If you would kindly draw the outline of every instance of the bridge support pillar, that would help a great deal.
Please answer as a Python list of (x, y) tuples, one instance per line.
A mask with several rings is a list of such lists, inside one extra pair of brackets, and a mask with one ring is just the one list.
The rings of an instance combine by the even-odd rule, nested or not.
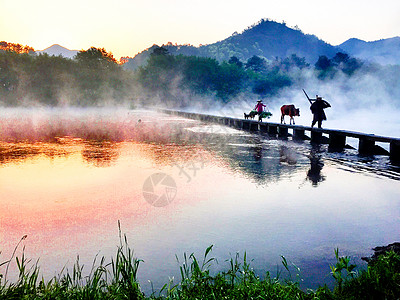
[(375, 141), (365, 138), (360, 138), (359, 141), (359, 148), (358, 150), (360, 154), (373, 154), (374, 152)]
[(304, 140), (305, 138), (305, 130), (301, 129), (293, 129), (293, 139), (298, 140)]
[(256, 122), (251, 122), (250, 125), (250, 131), (258, 131), (259, 129), (259, 124)]
[(332, 151), (336, 151), (341, 152), (345, 148), (346, 142), (346, 137), (347, 136), (334, 133), (330, 133), (329, 136), (329, 150)]
[(248, 121), (242, 121), (242, 129), (247, 130), (251, 129), (250, 128), (250, 122)]
[(278, 126), (278, 135), (281, 137), (287, 137), (288, 135), (288, 128), (286, 127)]
[(264, 123), (260, 123), (259, 126), (260, 133), (261, 132), (265, 133), (268, 132), (268, 125)]
[(237, 119), (237, 120), (234, 121), (234, 126), (237, 128), (242, 128), (243, 124), (242, 126), (242, 121)]
[(390, 158), (396, 161), (400, 161), (400, 142), (398, 142), (392, 141), (390, 144)]
[(229, 125), (233, 127), (234, 125), (235, 127), (235, 120), (233, 119), (229, 119)]
[(322, 139), (322, 132), (313, 131), (312, 129), (311, 134), (311, 142), (316, 143), (321, 143)]
[(276, 135), (278, 133), (277, 130), (277, 125), (268, 124), (267, 131), (268, 129), (268, 134), (271, 134)]

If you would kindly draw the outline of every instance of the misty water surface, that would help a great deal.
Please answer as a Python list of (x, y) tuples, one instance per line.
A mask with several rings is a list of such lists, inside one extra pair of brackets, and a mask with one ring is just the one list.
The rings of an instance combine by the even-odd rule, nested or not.
[[(350, 255), (357, 264), (364, 265), (359, 258), (373, 254), (370, 248), (398, 241), (400, 221), (400, 169), (385, 156), (361, 157), (353, 149), (341, 154), (327, 152), (326, 146), (322, 146), (275, 139), (222, 126), (203, 123), (146, 111), (106, 110), (31, 111), (25, 110), (3, 115), (0, 124), (0, 217), (1, 261), (8, 259), (20, 238), (26, 234), (25, 254), (34, 261), (38, 259), (43, 274), (48, 277), (58, 274), (64, 266), (70, 267), (78, 255), (88, 271), (96, 254), (109, 258), (115, 254), (118, 243), (118, 220), (138, 258), (144, 260), (139, 269), (139, 276), (143, 289), (150, 292), (149, 279), (158, 289), (173, 276), (179, 278), (179, 268), (175, 255), (182, 258), (183, 253), (194, 253), (201, 259), (207, 246), (214, 245), (212, 254), (220, 262), (214, 269), (228, 269), (228, 263), (224, 261), (239, 252), (241, 256), (246, 252), (257, 272), (262, 276), (268, 270), (274, 275), (283, 255), (300, 268), (304, 287), (313, 287), (330, 281), (329, 264), (334, 263), (334, 250), (337, 246), (343, 255)], [(155, 174), (164, 174), (173, 180), (175, 187), (169, 187), (168, 205), (154, 206), (149, 201), (145, 182)], [(153, 182), (155, 196), (166, 192), (166, 187)]]

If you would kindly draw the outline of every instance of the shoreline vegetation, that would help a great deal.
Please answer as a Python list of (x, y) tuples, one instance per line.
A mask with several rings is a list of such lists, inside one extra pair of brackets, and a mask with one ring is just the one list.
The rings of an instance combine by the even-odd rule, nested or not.
[[(71, 271), (63, 269), (60, 274), (47, 281), (40, 277), (40, 269), (37, 262), (30, 266), (30, 262), (22, 252), (21, 257), (14, 257), (17, 249), (26, 236), (22, 237), (9, 260), (0, 263), (0, 267), (5, 268), (5, 272), (0, 274), (0, 299), (399, 299), (400, 293), (400, 255), (394, 251), (390, 250), (369, 261), (367, 269), (355, 272), (356, 265), (350, 263), (350, 257), (339, 255), (339, 250), (335, 249), (336, 264), (330, 266), (332, 275), (335, 280), (335, 285), (332, 290), (325, 285), (315, 290), (308, 289), (304, 290), (299, 287), (300, 276), (298, 272), (293, 280), (292, 269), (285, 257), (281, 255), (283, 268), (274, 278), (268, 271), (262, 279), (257, 275), (251, 266), (245, 253), (242, 259), (238, 254), (229, 260), (229, 268), (216, 274), (210, 273), (210, 267), (217, 262), (210, 256), (213, 246), (207, 248), (202, 259), (197, 259), (194, 254), (189, 255), (183, 254), (183, 262), (178, 259), (181, 277), (179, 283), (171, 281), (167, 283), (158, 291), (153, 291), (151, 295), (145, 295), (141, 290), (137, 277), (137, 272), (142, 261), (134, 256), (134, 252), (129, 246), (126, 235), (122, 235), (119, 227), (120, 244), (117, 249), (115, 257), (111, 258), (111, 262), (107, 263), (105, 257), (99, 259), (96, 255), (91, 269), (88, 275), (84, 275), (84, 266), (80, 264), (78, 257)], [(15, 260), (19, 273), (18, 279), (14, 282), (10, 282), (7, 278), (9, 265)], [(285, 279), (282, 273), (287, 274)]]

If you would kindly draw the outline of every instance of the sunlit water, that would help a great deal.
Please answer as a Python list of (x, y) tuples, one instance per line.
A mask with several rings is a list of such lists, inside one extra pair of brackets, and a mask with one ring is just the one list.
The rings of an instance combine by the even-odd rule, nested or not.
[[(56, 111), (18, 111), (3, 115), (1, 121), (0, 166), (0, 262), (8, 259), (22, 236), (27, 235), (23, 243), (26, 256), (39, 262), (43, 275), (49, 277), (58, 274), (64, 266), (71, 267), (78, 255), (88, 271), (96, 254), (110, 258), (115, 254), (119, 242), (118, 221), (137, 257), (144, 261), (139, 268), (140, 283), (147, 294), (151, 291), (149, 279), (157, 290), (172, 277), (179, 278), (179, 265), (175, 257), (194, 252), (201, 260), (206, 247), (214, 245), (211, 255), (220, 262), (213, 269), (228, 269), (227, 259), (246, 252), (259, 276), (269, 270), (274, 277), (278, 266), (282, 270), (281, 255), (300, 268), (303, 287), (315, 287), (331, 280), (329, 265), (334, 263), (334, 249), (339, 248), (341, 254), (351, 256), (355, 263), (365, 266), (359, 258), (373, 254), (370, 248), (400, 240), (400, 169), (385, 156), (361, 157), (352, 149), (340, 154), (327, 152), (327, 147), (270, 138), (226, 127), (144, 111)], [(168, 178), (167, 184), (157, 184), (157, 178)], [(15, 266), (8, 271), (15, 274)]]

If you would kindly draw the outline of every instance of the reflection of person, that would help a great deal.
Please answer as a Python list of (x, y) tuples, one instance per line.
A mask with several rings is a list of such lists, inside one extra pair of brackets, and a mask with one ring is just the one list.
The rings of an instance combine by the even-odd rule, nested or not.
[(317, 186), (318, 184), (319, 183), (325, 180), (325, 175), (324, 177), (321, 173), (322, 167), (323, 169), (324, 164), (321, 158), (320, 149), (320, 145), (314, 145), (312, 149), (311, 150), (309, 158), (310, 160), (310, 168), (307, 173), (307, 179), (311, 181), (313, 186)]
[(318, 121), (318, 128), (321, 128), (322, 124), (322, 121), (327, 119), (324, 110), (326, 108), (331, 107), (331, 105), (326, 101), (317, 95), (315, 100), (313, 104), (312, 102), (310, 109), (313, 115), (313, 118), (311, 127), (313, 127)]
[(253, 149), (254, 151), (253, 156), (255, 160), (256, 161), (260, 161), (262, 158), (262, 151), (263, 149), (261, 144), (257, 144)]

